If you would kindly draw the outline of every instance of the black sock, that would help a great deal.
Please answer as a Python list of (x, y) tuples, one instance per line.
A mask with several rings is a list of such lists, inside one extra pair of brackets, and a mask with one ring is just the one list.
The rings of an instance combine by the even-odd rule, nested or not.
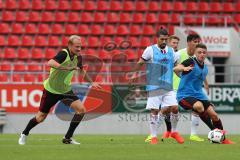
[(212, 121), (211, 120), (209, 116), (206, 111), (199, 115), (200, 119), (210, 128), (210, 130), (216, 129), (215, 128)]
[(167, 114), (165, 118), (166, 128), (167, 126), (167, 131), (171, 132), (171, 127), (170, 114), (169, 114), (168, 115)]
[(75, 114), (72, 119), (68, 130), (65, 136), (66, 139), (70, 139), (72, 137), (75, 130), (83, 118), (84, 117), (84, 113), (80, 113), (82, 114)]
[(214, 127), (219, 129), (223, 130), (223, 126), (221, 121), (219, 117), (219, 120), (217, 121), (213, 121)]
[(22, 133), (26, 135), (28, 135), (30, 130), (36, 126), (38, 124), (39, 124), (36, 119), (36, 117), (35, 117), (31, 119), (27, 125), (25, 129)]

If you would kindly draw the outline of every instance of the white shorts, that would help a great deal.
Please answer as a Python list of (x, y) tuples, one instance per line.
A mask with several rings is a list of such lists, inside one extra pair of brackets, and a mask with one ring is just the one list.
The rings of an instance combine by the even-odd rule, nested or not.
[(174, 91), (170, 91), (162, 95), (158, 96), (153, 96), (148, 97), (147, 102), (147, 104), (146, 109), (150, 110), (151, 109), (158, 109), (171, 106), (176, 106), (178, 105), (176, 97), (176, 92)]

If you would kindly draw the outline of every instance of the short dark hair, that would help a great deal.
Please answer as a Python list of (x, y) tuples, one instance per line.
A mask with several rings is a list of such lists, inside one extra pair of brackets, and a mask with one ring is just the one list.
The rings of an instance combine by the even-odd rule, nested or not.
[(207, 51), (207, 46), (205, 44), (201, 43), (200, 43), (196, 45), (195, 49), (199, 48), (206, 49)]
[(168, 32), (165, 28), (161, 27), (157, 33), (158, 38), (160, 35), (168, 35)]
[(189, 42), (197, 39), (201, 39), (201, 37), (197, 34), (189, 34), (187, 37), (187, 42)]

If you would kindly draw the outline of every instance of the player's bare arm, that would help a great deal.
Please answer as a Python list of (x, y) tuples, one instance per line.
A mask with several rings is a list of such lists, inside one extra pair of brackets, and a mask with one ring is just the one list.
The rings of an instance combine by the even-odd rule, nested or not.
[(207, 93), (208, 95), (209, 93), (209, 87), (207, 79), (205, 79), (204, 83), (204, 87)]
[(143, 64), (147, 63), (141, 58), (140, 59), (134, 67), (131, 73), (130, 80), (129, 78), (129, 83), (130, 85), (135, 81), (137, 77), (137, 73), (135, 72), (138, 72), (141, 68), (143, 65)]
[(93, 80), (92, 80), (84, 69), (81, 69), (79, 70), (80, 72), (83, 76), (84, 80), (89, 81), (87, 82), (91, 83), (92, 87), (99, 89), (103, 89), (102, 88), (97, 82), (93, 82)]

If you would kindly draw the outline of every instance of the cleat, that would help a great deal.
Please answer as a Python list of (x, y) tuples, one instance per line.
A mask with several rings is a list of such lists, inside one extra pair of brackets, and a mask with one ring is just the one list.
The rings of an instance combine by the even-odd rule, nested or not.
[(170, 131), (166, 131), (166, 133), (165, 131), (162, 137), (162, 139), (170, 138), (171, 132)]
[(203, 140), (205, 139), (201, 138), (197, 135), (191, 135), (189, 139), (192, 141), (201, 142), (205, 141)]
[(154, 145), (158, 144), (158, 138), (156, 137), (152, 137), (150, 143), (150, 144)]
[(173, 138), (180, 144), (184, 143), (184, 140), (182, 136), (177, 132), (172, 132), (170, 136)]
[(152, 136), (150, 134), (145, 140), (145, 142), (150, 142), (152, 138)]
[(18, 144), (21, 145), (25, 145), (27, 137), (27, 135), (21, 133), (20, 137), (18, 141)]
[(234, 144), (236, 143), (228, 139), (226, 139), (221, 143), (224, 144)]
[(72, 144), (79, 145), (81, 144), (72, 138), (68, 139), (64, 137), (62, 140), (63, 143), (66, 144)]

